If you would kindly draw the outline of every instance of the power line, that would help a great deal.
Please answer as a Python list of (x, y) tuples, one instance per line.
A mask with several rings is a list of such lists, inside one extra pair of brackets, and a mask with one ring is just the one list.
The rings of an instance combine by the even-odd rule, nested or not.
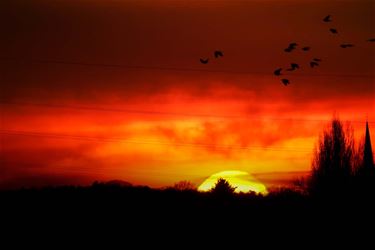
[[(147, 115), (161, 115), (166, 116), (189, 117), (217, 118), (241, 119), (258, 120), (278, 120), (282, 121), (305, 122), (328, 122), (331, 120), (319, 119), (314, 119), (292, 118), (277, 118), (273, 117), (261, 118), (248, 115), (226, 115), (204, 114), (195, 113), (165, 112), (145, 110), (123, 109), (108, 108), (88, 106), (68, 105), (58, 104), (40, 103), (22, 102), (0, 101), (0, 105), (32, 106), (48, 108), (71, 109), (89, 111), (109, 112), (124, 113), (131, 113)], [(353, 123), (365, 123), (364, 121), (352, 120), (344, 120)], [(369, 122), (369, 124), (375, 124), (375, 122)]]
[[(72, 172), (92, 174), (97, 174), (108, 173), (108, 164), (104, 169), (103, 165), (101, 166), (90, 167), (77, 165), (69, 165), (68, 167), (64, 165), (59, 165), (51, 163), (33, 163), (18, 161), (6, 161), (0, 160), (0, 164), (7, 165), (16, 166), (24, 166), (36, 168), (38, 167), (45, 168), (45, 166), (50, 166), (54, 168), (52, 169), (61, 172)], [(195, 179), (205, 179), (210, 177), (212, 175), (204, 175), (196, 173), (170, 172), (172, 170), (164, 171), (152, 169), (146, 171), (142, 170), (135, 172), (130, 171), (126, 172), (126, 176), (154, 176), (152, 177), (159, 176), (175, 176), (182, 175), (191, 177)], [(260, 179), (259, 176), (266, 176), (295, 175), (299, 175), (303, 176), (309, 174), (311, 170), (303, 170), (299, 171), (278, 171), (256, 172), (250, 172), (248, 173)], [(123, 165), (110, 165), (111, 170), (115, 170), (123, 167)], [(170, 161), (162, 161), (164, 162), (173, 163), (177, 162), (169, 160)]]
[(31, 106), (33, 106), (49, 108), (72, 109), (92, 111), (109, 112), (130, 113), (134, 113), (150, 115), (157, 115), (176, 116), (197, 117), (230, 118), (238, 118), (241, 116), (225, 115), (221, 115), (199, 114), (193, 114), (169, 112), (151, 111), (144, 110), (122, 109), (108, 108), (98, 107), (86, 106), (68, 105), (56, 104), (40, 103), (20, 102), (16, 102), (0, 101), (0, 104), (7, 105)]
[(230, 150), (234, 149), (243, 150), (262, 150), (279, 151), (306, 152), (311, 152), (311, 150), (304, 148), (289, 148), (275, 147), (253, 146), (237, 146), (239, 145), (232, 146), (227, 146), (212, 144), (198, 143), (194, 143), (172, 142), (172, 143), (156, 141), (140, 141), (128, 140), (123, 138), (109, 137), (99, 137), (76, 135), (60, 134), (52, 133), (48, 133), (36, 131), (5, 130), (0, 130), (0, 134), (9, 135), (23, 136), (42, 137), (60, 139), (69, 139), (87, 141), (112, 142), (119, 142), (133, 144), (155, 145), (174, 146), (183, 146), (190, 147), (207, 148), (211, 148), (217, 150)]
[[(273, 75), (272, 69), (270, 72), (243, 71), (229, 70), (220, 70), (200, 69), (194, 68), (172, 67), (151, 66), (137, 65), (116, 64), (98, 63), (77, 62), (73, 61), (51, 60), (35, 60), (4, 58), (0, 58), (0, 61), (6, 62), (21, 63), (51, 64), (61, 65), (82, 66), (91, 67), (112, 68), (132, 70), (145, 70), (168, 71), (193, 72), (214, 73), (235, 74), (258, 75)], [(375, 80), (375, 75), (369, 74), (312, 74), (301, 73), (297, 74), (283, 74), (286, 75), (291, 75), (301, 77), (329, 77), (352, 78), (374, 78)]]

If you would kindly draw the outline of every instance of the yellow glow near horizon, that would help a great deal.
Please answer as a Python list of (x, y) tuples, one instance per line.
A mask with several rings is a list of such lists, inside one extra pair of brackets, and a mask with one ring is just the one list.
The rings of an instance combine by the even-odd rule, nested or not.
[(257, 180), (247, 172), (235, 170), (229, 171), (223, 171), (212, 175), (205, 180), (198, 188), (199, 191), (208, 191), (214, 187), (218, 179), (222, 178), (228, 181), (231, 186), (236, 187), (235, 192), (238, 193), (242, 192), (246, 193), (247, 192), (252, 191), (256, 193), (266, 194), (268, 193), (265, 185)]

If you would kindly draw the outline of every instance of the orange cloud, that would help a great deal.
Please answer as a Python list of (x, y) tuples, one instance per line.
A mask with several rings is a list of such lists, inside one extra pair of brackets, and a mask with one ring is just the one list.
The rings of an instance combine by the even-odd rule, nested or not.
[[(22, 7), (14, 0), (6, 4), (2, 19), (7, 25), (0, 45), (4, 53), (2, 57), (16, 60), (1, 60), (1, 84), (2, 144), (0, 183), (21, 183), (30, 177), (37, 176), (38, 181), (48, 183), (47, 178), (62, 184), (64, 177), (77, 183), (87, 183), (96, 179), (124, 179), (134, 183), (161, 186), (185, 179), (191, 180), (197, 183), (213, 173), (230, 169), (237, 169), (252, 173), (269, 174), (265, 179), (270, 183), (278, 182), (274, 172), (308, 171), (310, 167), (310, 157), (315, 140), (326, 123), (336, 111), (342, 120), (351, 120), (358, 138), (362, 137), (366, 115), (370, 122), (375, 121), (374, 84), (375, 46), (361, 42), (374, 35), (372, 30), (374, 4), (370, 1), (325, 2), (310, 4), (304, 1), (273, 2), (251, 1), (208, 1), (192, 3), (185, 1), (120, 1), (115, 3), (97, 0), (89, 8), (82, 1), (66, 1), (52, 4), (47, 1), (34, 1)], [(359, 45), (353, 50), (341, 51), (320, 20), (332, 9), (336, 9), (335, 21), (342, 29), (343, 36)], [(307, 67), (310, 55), (297, 52), (291, 55), (284, 53), (283, 49), (291, 40), (312, 46), (311, 56), (323, 58), (318, 70)], [(272, 73), (276, 67), (287, 67), (292, 59), (301, 64), (301, 70), (295, 74), (288, 75), (292, 84), (285, 88)], [(212, 57), (213, 49), (223, 49), (224, 57), (207, 65), (200, 65), (199, 57)], [(45, 59), (98, 64), (103, 66), (91, 66), (34, 62), (40, 59)], [(125, 67), (107, 67), (102, 64), (119, 64)], [(150, 67), (154, 69), (131, 68), (125, 65)], [(372, 122), (369, 129), (375, 130)]]

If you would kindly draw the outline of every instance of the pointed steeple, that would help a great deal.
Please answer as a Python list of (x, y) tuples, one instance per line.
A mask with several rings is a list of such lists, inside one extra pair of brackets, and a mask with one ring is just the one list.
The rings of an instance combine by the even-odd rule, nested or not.
[(364, 169), (370, 169), (374, 168), (374, 164), (373, 153), (371, 143), (370, 134), (369, 130), (368, 121), (366, 121), (366, 130), (365, 139), (364, 150), (363, 161), (363, 165)]

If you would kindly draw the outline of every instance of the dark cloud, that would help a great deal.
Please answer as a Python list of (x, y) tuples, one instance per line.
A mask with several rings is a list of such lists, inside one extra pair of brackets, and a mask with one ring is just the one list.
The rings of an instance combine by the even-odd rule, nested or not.
[(30, 188), (30, 187), (34, 188), (50, 186), (54, 187), (64, 185), (88, 185), (92, 183), (95, 179), (91, 178), (86, 175), (64, 175), (60, 173), (58, 174), (34, 174), (30, 175), (21, 173), (21, 174), (9, 178), (4, 180), (4, 179), (0, 180), (0, 189), (9, 189)]
[[(210, 73), (184, 73), (165, 71), (124, 70), (98, 67), (1, 62), (5, 98), (12, 98), (30, 96), (36, 98), (64, 99), (107, 98), (102, 95), (130, 98), (142, 97), (165, 92), (171, 89), (178, 89), (202, 96), (209, 94), (210, 88), (219, 82), (245, 90), (252, 90), (262, 96), (262, 90), (280, 87), (276, 79), (261, 75), (273, 72), (276, 66), (287, 67), (292, 57), (303, 65), (301, 73), (309, 75), (304, 77), (290, 77), (296, 91), (301, 98), (308, 99), (308, 93), (315, 97), (336, 91), (337, 96), (367, 95), (373, 92), (374, 78), (316, 77), (309, 77), (310, 74), (357, 75), (372, 75), (375, 67), (374, 46), (363, 41), (373, 36), (375, 20), (372, 14), (375, 9), (374, 1), (347, 1), (343, 2), (309, 1), (254, 1), (250, 2), (242, 1), (231, 3), (227, 1), (194, 3), (190, 7), (178, 1), (91, 1), (26, 1), (16, 0), (2, 2), (1, 24), (6, 31), (0, 43), (1, 57), (28, 60), (44, 59), (93, 63), (136, 65), (234, 71), (246, 71), (263, 74), (245, 75)], [(313, 55), (323, 58), (322, 66), (316, 72), (307, 67), (309, 58), (302, 54), (285, 55), (282, 48), (292, 40), (311, 46)], [(335, 23), (342, 32), (341, 38), (332, 38), (320, 19), (328, 13), (332, 13)], [(198, 58), (210, 56), (217, 47), (225, 51), (225, 58), (204, 67), (198, 63)], [(335, 44), (342, 40), (358, 43), (358, 48), (344, 52)]]

